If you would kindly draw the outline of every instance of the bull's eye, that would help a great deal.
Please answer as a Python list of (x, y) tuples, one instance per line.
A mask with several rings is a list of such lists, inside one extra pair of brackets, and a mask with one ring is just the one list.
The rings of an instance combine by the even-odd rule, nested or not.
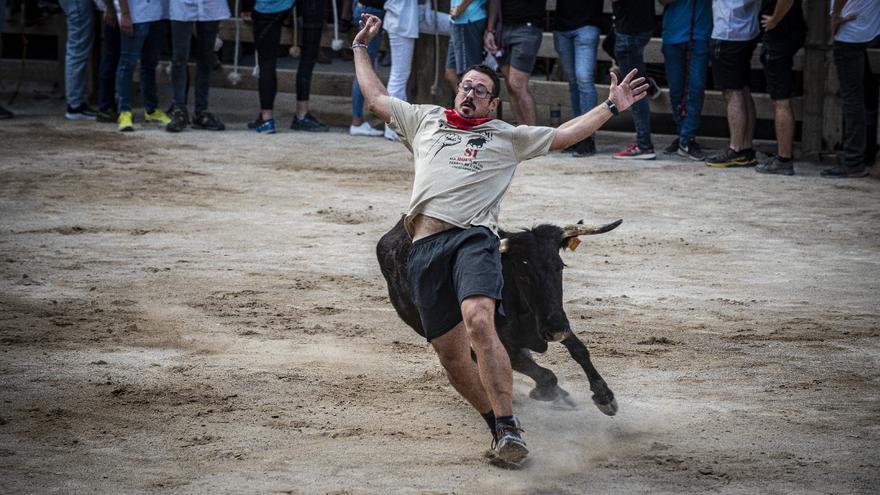
[(528, 265), (528, 261), (524, 260), (522, 262), (523, 265)]

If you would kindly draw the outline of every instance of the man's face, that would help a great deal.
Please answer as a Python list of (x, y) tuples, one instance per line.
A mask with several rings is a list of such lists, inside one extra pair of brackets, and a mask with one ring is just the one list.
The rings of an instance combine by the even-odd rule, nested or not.
[[(455, 99), (455, 110), (461, 115), (468, 118), (482, 118), (487, 117), (496, 109), (498, 102), (498, 98), (493, 98), (491, 94), (494, 88), (492, 79), (487, 75), (477, 71), (468, 71), (462, 78)], [(468, 88), (470, 89), (466, 92), (461, 88)], [(480, 97), (476, 93), (481, 93)]]

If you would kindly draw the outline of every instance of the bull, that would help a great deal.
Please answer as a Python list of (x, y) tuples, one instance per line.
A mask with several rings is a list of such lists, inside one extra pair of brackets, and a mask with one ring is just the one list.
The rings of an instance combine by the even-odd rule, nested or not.
[[(580, 223), (563, 227), (546, 224), (518, 232), (499, 231), (501, 239), (500, 247), (504, 281), (503, 302), (504, 315), (499, 315), (496, 321), (496, 331), (509, 356), (513, 370), (530, 377), (536, 383), (529, 396), (538, 401), (552, 401), (574, 406), (568, 392), (559, 386), (557, 377), (552, 371), (537, 364), (532, 357), (532, 352), (545, 353), (549, 342), (559, 341), (566, 347), (571, 356), (582, 368), (587, 376), (594, 404), (606, 415), (613, 416), (618, 408), (614, 395), (593, 365), (587, 347), (572, 331), (562, 303), (562, 274), (564, 266), (559, 250), (576, 248), (579, 243), (579, 236), (609, 232), (621, 224), (622, 219), (612, 223), (598, 227), (591, 227)], [(417, 309), (412, 299), (406, 266), (411, 244), (402, 219), (381, 238), (377, 246), (377, 255), (381, 270), (388, 286), (389, 298), (399, 317), (420, 335), (425, 337)]]

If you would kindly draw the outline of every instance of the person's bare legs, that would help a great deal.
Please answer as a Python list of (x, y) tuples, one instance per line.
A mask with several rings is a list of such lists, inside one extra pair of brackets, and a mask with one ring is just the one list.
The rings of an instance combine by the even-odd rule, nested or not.
[(754, 101), (751, 95), (749, 87), (745, 87), (742, 92), (746, 113), (746, 122), (745, 132), (742, 138), (742, 149), (753, 149), (753, 141), (756, 123), (756, 109)]
[(723, 93), (726, 103), (727, 117), (730, 135), (730, 148), (737, 152), (745, 148), (745, 137), (748, 130), (748, 119), (749, 115), (748, 108), (743, 90), (724, 90)]
[(431, 341), (433, 347), (437, 353), (441, 364), (444, 368), (451, 385), (481, 414), (485, 414), (490, 411), (492, 407), (481, 381), (477, 366), (472, 360), (470, 352), (471, 348), (464, 322), (461, 322), (449, 332)]
[(789, 159), (793, 157), (793, 142), (795, 127), (795, 123), (792, 109), (789, 98), (782, 100), (777, 100), (773, 101), (774, 111), (774, 122), (777, 145), (777, 155), (783, 158)]
[(528, 85), (530, 74), (507, 65), (507, 72), (504, 72), (506, 84), (518, 123), (528, 125), (536, 125), (536, 120), (535, 103), (528, 89)]
[(465, 326), (470, 343), (477, 357), (477, 366), (481, 382), (490, 402), (496, 417), (512, 416), (512, 369), (509, 357), (496, 332), (494, 319), (496, 304), (496, 300), (485, 296), (471, 296), (462, 301), (461, 310)]

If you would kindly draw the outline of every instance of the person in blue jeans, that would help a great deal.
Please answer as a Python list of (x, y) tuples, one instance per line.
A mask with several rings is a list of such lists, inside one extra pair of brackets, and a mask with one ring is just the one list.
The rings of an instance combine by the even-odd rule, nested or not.
[[(621, 74), (626, 74), (636, 68), (640, 74), (645, 74), (644, 50), (651, 38), (655, 23), (654, 14), (654, 0), (613, 0), (614, 26), (616, 36), (614, 50)], [(651, 138), (650, 115), (648, 100), (642, 99), (634, 104), (631, 111), (636, 132), (637, 142), (623, 150), (613, 153), (613, 158), (632, 160), (651, 160), (656, 158)]]
[(706, 157), (695, 137), (699, 124), (703, 104), (707, 76), (709, 52), (709, 41), (712, 30), (712, 13), (710, 0), (659, 0), (665, 7), (663, 16), (662, 49), (669, 88), (672, 117), (677, 129), (677, 137), (664, 151), (669, 154), (676, 154), (697, 161), (703, 161)]
[(95, 7), (91, 0), (60, 0), (59, 3), (66, 16), (67, 24), (67, 39), (65, 57), (65, 92), (67, 103), (65, 118), (69, 120), (95, 120), (96, 112), (87, 105), (87, 66), (93, 43), (93, 19)]
[(117, 122), (119, 131), (129, 132), (134, 130), (131, 106), (133, 83), (133, 73), (139, 59), (141, 63), (141, 87), (145, 113), (143, 122), (167, 125), (171, 120), (158, 106), (155, 69), (158, 63), (159, 50), (165, 34), (168, 11), (167, 0), (116, 0), (116, 7), (121, 35), (120, 56), (116, 79), (117, 106), (119, 113)]
[[(599, 27), (602, 17), (603, 0), (557, 0), (554, 24), (554, 45), (569, 85), (572, 113), (575, 117), (586, 113), (597, 105), (597, 94), (595, 86), (595, 70), (600, 31)], [(596, 151), (594, 135), (589, 137), (565, 150), (579, 157), (593, 155)]]
[[(353, 136), (365, 136), (376, 137), (384, 135), (384, 131), (373, 127), (369, 123), (364, 120), (364, 99), (356, 77), (352, 84), (352, 117), (349, 133)], [(353, 2), (353, 22), (359, 22), (363, 13), (374, 15), (380, 19), (384, 19), (384, 0), (361, 0)], [(375, 68), (381, 37), (377, 36), (371, 40), (366, 49)]]
[(467, 70), (473, 66), (481, 64), (483, 60), (483, 36), (487, 27), (487, 5), (486, 0), (452, 0), (450, 6), (451, 34), (447, 51), (445, 78), (456, 92), (461, 78)]
[(97, 122), (114, 123), (118, 120), (115, 97), (116, 75), (119, 59), (121, 38), (116, 10), (112, 0), (96, 0), (95, 2), (102, 14), (102, 35), (101, 56), (99, 68), (98, 89), (98, 99)]

